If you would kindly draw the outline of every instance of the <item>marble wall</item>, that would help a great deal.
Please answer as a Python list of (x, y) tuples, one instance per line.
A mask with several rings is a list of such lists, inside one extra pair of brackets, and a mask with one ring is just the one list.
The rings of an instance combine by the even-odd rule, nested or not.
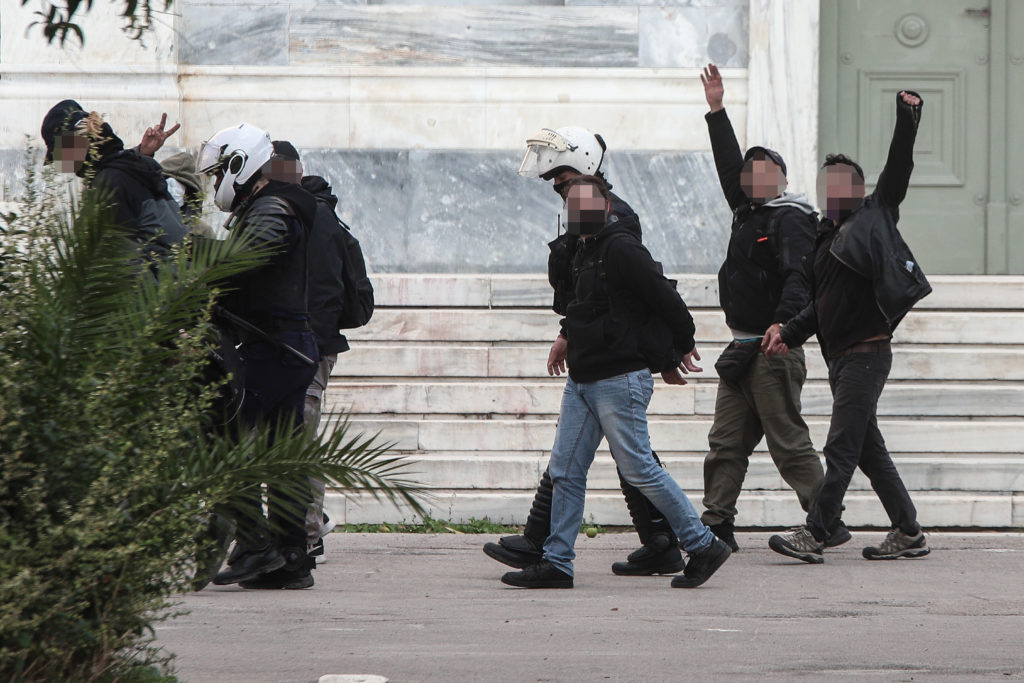
[[(547, 242), (556, 237), (562, 200), (551, 191), (549, 183), (519, 177), (517, 170), (521, 155), (517, 152), (483, 151), (387, 151), (301, 150), (306, 173), (328, 177), (340, 200), (338, 212), (360, 238), (371, 267), (378, 272), (440, 272), (469, 273), (546, 272)], [(719, 188), (710, 153), (660, 153), (626, 151), (610, 154), (605, 167), (616, 193), (633, 206), (641, 218), (645, 243), (671, 272), (716, 272), (725, 253), (730, 213)]]
[(617, 190), (642, 216), (647, 244), (671, 271), (715, 272), (722, 255), (729, 217), (715, 179), (703, 117), (707, 107), (697, 74), (708, 60), (722, 65), (727, 85), (726, 104), (743, 145), (747, 137), (784, 151), (794, 177), (812, 176), (816, 125), (817, 3), (813, 0), (473, 0), (460, 2), (430, 0), (178, 0), (142, 48), (121, 35), (113, 9), (97, 5), (86, 22), (87, 45), (58, 51), (23, 33), (32, 18), (28, 8), (6, 8), (0, 34), (0, 202), (16, 188), (24, 140), (36, 138), (43, 113), (57, 100), (70, 96), (105, 115), (130, 144), (165, 111), (184, 126), (174, 142), (191, 150), (217, 130), (246, 119), (303, 149), (307, 170), (329, 176), (340, 192), (343, 216), (359, 233), (374, 268), (383, 272), (536, 272), (544, 270), (546, 241), (553, 237), (560, 203), (546, 184), (516, 176), (524, 138), (539, 128), (575, 124), (600, 132), (611, 146), (606, 169)]

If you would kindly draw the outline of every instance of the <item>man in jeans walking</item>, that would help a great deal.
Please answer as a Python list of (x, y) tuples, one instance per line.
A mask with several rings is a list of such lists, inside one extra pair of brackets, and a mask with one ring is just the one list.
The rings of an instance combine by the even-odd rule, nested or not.
[(930, 552), (916, 516), (916, 510), (885, 445), (877, 420), (877, 403), (892, 365), (890, 341), (893, 331), (912, 306), (932, 290), (896, 227), (900, 204), (905, 197), (913, 167), (913, 149), (923, 100), (915, 93), (904, 91), (898, 93), (896, 125), (885, 166), (880, 175), (875, 192), (865, 198), (863, 170), (844, 155), (828, 155), (818, 179), (818, 196), (825, 200), (826, 214), (820, 224), (813, 259), (813, 299), (808, 307), (779, 330), (771, 330), (763, 345), (767, 354), (786, 353), (816, 332), (829, 368), (829, 381), (833, 396), (832, 420), (824, 451), (827, 467), (824, 484), (807, 515), (806, 525), (785, 534), (772, 536), (768, 544), (776, 552), (811, 563), (823, 563), (822, 547), (840, 514), (845, 494), (857, 466), (867, 475), (890, 520), (892, 528), (880, 546), (863, 548), (864, 557), (872, 560), (922, 557)]
[[(718, 68), (709, 64), (701, 77), (710, 110), (705, 116), (720, 182), (734, 217), (726, 257), (718, 276), (720, 303), (734, 339), (717, 365), (719, 376), (714, 422), (709, 435), (709, 451), (704, 464), (705, 488), (703, 522), (734, 551), (739, 550), (734, 533), (736, 506), (753, 450), (764, 436), (770, 454), (781, 476), (793, 489), (805, 513), (822, 484), (823, 470), (801, 413), (801, 391), (807, 375), (804, 354), (799, 348), (784, 356), (767, 357), (760, 352), (760, 344), (769, 329), (776, 329), (803, 309), (810, 300), (803, 259), (813, 250), (816, 213), (803, 194), (786, 193), (786, 164), (779, 153), (763, 147), (752, 147), (743, 155), (723, 104), (724, 87)], [(841, 524), (825, 542), (830, 547), (846, 542), (851, 535)]]
[(575, 300), (568, 306), (564, 325), (565, 335), (555, 342), (551, 354), (556, 364), (568, 363), (568, 375), (549, 467), (553, 488), (550, 533), (543, 547), (543, 558), (517, 572), (507, 572), (501, 580), (508, 585), (530, 588), (572, 588), (574, 545), (583, 517), (587, 474), (601, 439), (605, 436), (623, 478), (638, 489), (662, 512), (690, 557), (683, 574), (672, 579), (672, 586), (690, 588), (703, 584), (727, 559), (731, 550), (700, 521), (697, 511), (672, 477), (655, 461), (651, 449), (646, 412), (655, 385), (648, 367), (660, 371), (668, 384), (685, 384), (681, 372), (697, 371), (693, 320), (674, 286), (662, 274), (627, 219), (606, 223), (611, 206), (607, 185), (596, 176), (579, 176), (567, 182), (568, 231), (584, 238), (575, 258)]

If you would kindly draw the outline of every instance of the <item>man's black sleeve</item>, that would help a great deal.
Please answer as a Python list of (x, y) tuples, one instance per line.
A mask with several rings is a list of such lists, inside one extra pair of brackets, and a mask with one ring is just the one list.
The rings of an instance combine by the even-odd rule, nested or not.
[(810, 301), (809, 286), (806, 273), (805, 258), (813, 252), (815, 238), (812, 222), (809, 217), (797, 209), (787, 209), (780, 217), (778, 231), (778, 267), (783, 280), (783, 285), (779, 303), (772, 318), (772, 323), (785, 323), (805, 308)]
[(708, 127), (713, 154), (721, 186), (730, 208), (734, 211), (749, 204), (749, 199), (743, 191), (740, 178), (744, 163), (743, 156), (734, 131), (725, 109), (714, 112), (709, 112), (705, 117)]
[(788, 347), (793, 348), (800, 346), (817, 332), (817, 321), (815, 308), (812, 301), (805, 308), (783, 325), (780, 332), (782, 339)]
[(608, 250), (604, 259), (611, 286), (616, 289), (621, 288), (632, 298), (645, 303), (652, 314), (658, 316), (667, 324), (673, 335), (673, 346), (684, 353), (688, 353), (695, 348), (695, 325), (688, 308), (671, 282), (664, 276), (646, 248), (636, 239), (620, 238)]
[[(895, 127), (885, 166), (880, 174), (874, 195), (880, 204), (895, 210), (905, 198), (914, 164), (913, 159), (913, 150), (923, 103), (913, 107), (903, 102), (901, 97), (897, 93), (897, 114)], [(916, 92), (904, 91), (910, 94), (920, 97)]]

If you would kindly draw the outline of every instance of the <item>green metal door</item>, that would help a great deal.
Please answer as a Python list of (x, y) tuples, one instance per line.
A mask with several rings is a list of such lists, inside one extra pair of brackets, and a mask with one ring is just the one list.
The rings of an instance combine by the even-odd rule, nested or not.
[[(1002, 264), (992, 263), (992, 238), (988, 231), (990, 207), (990, 145), (992, 94), (990, 87), (990, 27), (993, 18), (989, 0), (823, 0), (821, 9), (820, 154), (843, 151), (863, 166), (871, 192), (885, 161), (895, 119), (895, 95), (904, 88), (919, 92), (926, 102), (915, 150), (915, 167), (908, 196), (901, 208), (900, 228), (927, 273), (975, 274), (1006, 271), (1004, 247)], [(1004, 88), (997, 101), (1007, 96)]]

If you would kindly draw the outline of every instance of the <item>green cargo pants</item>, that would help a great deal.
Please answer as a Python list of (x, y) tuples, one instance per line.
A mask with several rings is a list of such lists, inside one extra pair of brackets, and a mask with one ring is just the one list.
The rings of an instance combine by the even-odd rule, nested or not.
[(813, 447), (807, 426), (801, 415), (801, 390), (807, 375), (803, 348), (795, 348), (787, 355), (768, 358), (759, 352), (753, 360), (745, 377), (734, 385), (719, 380), (713, 425), (709, 434), (709, 451), (704, 463), (705, 495), (703, 501), (706, 508), (701, 520), (709, 526), (724, 523), (733, 524), (737, 513), (736, 504), (741, 491), (752, 451), (764, 436), (770, 454), (782, 478), (796, 493), (801, 506), (806, 512), (823, 482), (824, 474), (821, 462)]

